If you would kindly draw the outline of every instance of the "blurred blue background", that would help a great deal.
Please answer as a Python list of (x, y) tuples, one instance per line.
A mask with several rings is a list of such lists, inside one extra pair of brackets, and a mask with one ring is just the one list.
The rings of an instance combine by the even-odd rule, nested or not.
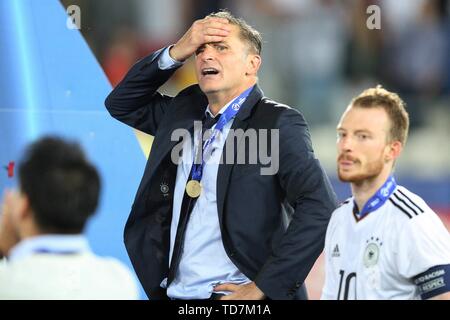
[[(101, 255), (114, 256), (130, 265), (122, 240), (123, 228), (146, 160), (133, 131), (111, 119), (104, 107), (104, 99), (111, 90), (111, 86), (102, 69), (78, 30), (71, 30), (66, 27), (67, 14), (65, 9), (59, 1), (53, 0), (38, 1), (32, 0), (0, 0), (0, 53), (0, 69), (2, 73), (0, 80), (0, 166), (5, 167), (11, 162), (16, 162), (16, 168), (24, 147), (30, 142), (43, 135), (54, 134), (79, 142), (100, 172), (103, 186), (100, 205), (96, 215), (88, 226), (87, 232), (93, 251)], [(7, 171), (2, 169), (0, 176), (0, 189), (17, 187), (16, 176), (8, 177)]]

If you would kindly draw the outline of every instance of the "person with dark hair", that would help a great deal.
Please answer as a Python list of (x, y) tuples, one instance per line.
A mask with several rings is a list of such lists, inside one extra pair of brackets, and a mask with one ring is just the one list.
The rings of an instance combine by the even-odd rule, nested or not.
[(99, 258), (90, 251), (87, 241), (82, 234), (87, 221), (94, 213), (97, 207), (101, 184), (99, 175), (95, 167), (89, 163), (78, 144), (66, 142), (58, 138), (47, 137), (39, 140), (29, 146), (19, 166), (19, 176), (20, 190), (6, 192), (2, 206), (0, 221), (0, 254), (7, 257), (8, 261), (0, 267), (0, 299), (138, 299), (138, 292), (136, 283), (128, 269), (119, 262), (109, 258)]
[[(159, 50), (138, 62), (106, 99), (106, 107), (113, 117), (137, 129), (155, 136), (150, 156), (125, 229), (125, 244), (136, 272), (150, 299), (307, 299), (304, 281), (323, 248), (325, 233), (329, 218), (336, 205), (336, 199), (328, 179), (314, 153), (306, 121), (298, 111), (264, 97), (257, 83), (261, 59), (262, 39), (260, 33), (241, 19), (224, 10), (196, 21), (176, 44)], [(173, 98), (156, 92), (187, 59), (194, 55), (198, 84), (185, 89)]]

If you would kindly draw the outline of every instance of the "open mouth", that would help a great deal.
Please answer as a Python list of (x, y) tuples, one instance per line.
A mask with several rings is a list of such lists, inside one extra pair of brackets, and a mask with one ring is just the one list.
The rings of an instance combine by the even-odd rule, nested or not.
[(205, 68), (201, 70), (202, 75), (204, 76), (211, 75), (216, 75), (220, 72), (217, 69), (213, 68)]

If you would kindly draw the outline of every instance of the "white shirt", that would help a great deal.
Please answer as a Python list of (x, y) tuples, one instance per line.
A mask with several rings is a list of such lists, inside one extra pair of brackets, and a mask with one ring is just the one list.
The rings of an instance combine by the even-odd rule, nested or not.
[[(170, 298), (179, 299), (206, 299), (210, 297), (216, 285), (223, 283), (230, 283), (241, 284), (251, 282), (234, 264), (228, 256), (223, 245), (218, 215), (217, 202), (217, 176), (223, 149), (229, 132), (235, 119), (231, 119), (223, 128), (222, 132), (217, 135), (210, 148), (211, 154), (206, 155), (205, 164), (203, 168), (202, 185), (202, 191), (195, 204), (190, 215), (185, 234), (183, 248), (176, 276), (167, 289), (167, 294)], [(194, 140), (184, 140), (182, 162), (178, 165), (176, 178), (170, 236), (170, 263), (172, 257), (185, 187), (189, 176), (194, 156), (193, 150), (198, 150), (202, 131), (195, 129), (194, 134)], [(169, 48), (166, 48), (162, 53), (158, 62), (160, 69), (169, 69), (180, 65), (180, 63), (172, 59), (169, 54)], [(233, 98), (219, 111), (216, 117), (220, 116), (235, 99)], [(167, 278), (162, 281), (161, 287), (167, 287)], [(205, 111), (214, 118), (208, 106)], [(213, 130), (216, 125), (211, 128)]]
[[(251, 282), (234, 264), (227, 255), (222, 241), (217, 204), (217, 175), (224, 145), (233, 121), (232, 119), (224, 127), (222, 132), (217, 135), (210, 148), (211, 154), (207, 156), (203, 171), (202, 182), (202, 192), (198, 198), (192, 210), (186, 229), (183, 249), (177, 273), (173, 281), (168, 288), (167, 295), (172, 298), (183, 299), (206, 299), (210, 297), (215, 286), (222, 283), (231, 283), (240, 284)], [(170, 242), (170, 257), (172, 257), (185, 187), (189, 176), (193, 161), (193, 156), (187, 156), (178, 167), (176, 179)], [(187, 154), (193, 154), (192, 150), (198, 150), (201, 131), (194, 132), (195, 139), (190, 146), (187, 141), (183, 147)], [(233, 100), (226, 104), (216, 116), (219, 117)], [(206, 112), (210, 113), (209, 106)]]
[(8, 262), (0, 265), (0, 299), (65, 299), (69, 300), (80, 299), (92, 300), (97, 299), (121, 299), (126, 300), (139, 298), (139, 291), (135, 280), (130, 271), (116, 259), (99, 257), (91, 252), (84, 237), (80, 236), (58, 235), (47, 235), (26, 239), (13, 248)]
[(334, 211), (326, 232), (325, 249), (326, 277), (321, 299), (421, 299), (421, 293), (413, 278), (433, 267), (450, 264), (450, 237), (447, 230), (439, 218), (420, 197), (412, 193), (403, 187), (397, 186), (390, 198), (379, 208), (357, 222), (353, 212), (354, 202), (352, 197)]

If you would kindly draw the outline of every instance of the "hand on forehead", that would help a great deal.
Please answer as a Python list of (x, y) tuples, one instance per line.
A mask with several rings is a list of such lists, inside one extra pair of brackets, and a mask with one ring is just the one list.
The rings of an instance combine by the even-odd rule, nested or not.
[(228, 19), (222, 18), (212, 17), (208, 17), (202, 20), (202, 22), (205, 35), (213, 37), (215, 41), (210, 41), (213, 42), (219, 42), (221, 37), (222, 38), (223, 38), (227, 37), (232, 30), (232, 25), (229, 23)]

